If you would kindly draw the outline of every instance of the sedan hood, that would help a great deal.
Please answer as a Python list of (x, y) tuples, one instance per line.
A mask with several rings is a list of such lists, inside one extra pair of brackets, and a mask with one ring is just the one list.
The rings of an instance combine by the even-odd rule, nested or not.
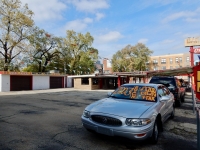
[(129, 118), (138, 118), (147, 110), (153, 105), (156, 103), (154, 102), (136, 101), (132, 100), (120, 99), (109, 98), (105, 98), (89, 105), (86, 109), (87, 110), (94, 113), (101, 113), (113, 115)]

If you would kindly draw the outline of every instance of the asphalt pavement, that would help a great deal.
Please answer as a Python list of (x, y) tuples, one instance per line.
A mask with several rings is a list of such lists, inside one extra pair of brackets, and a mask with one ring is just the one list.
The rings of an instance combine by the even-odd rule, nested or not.
[(157, 145), (152, 145), (147, 142), (139, 143), (127, 140), (93, 134), (86, 131), (82, 126), (80, 117), (85, 107), (89, 104), (101, 98), (106, 97), (107, 92), (110, 92), (114, 90), (79, 90), (72, 88), (52, 89), (44, 90), (24, 91), (0, 92), (0, 150), (68, 150), (113, 150), (111, 149), (120, 150), (197, 150), (197, 128), (196, 115), (193, 111), (193, 105), (191, 93), (187, 91), (185, 101), (181, 107), (176, 108), (175, 113), (175, 118), (167, 121), (164, 125), (164, 129), (159, 138)]

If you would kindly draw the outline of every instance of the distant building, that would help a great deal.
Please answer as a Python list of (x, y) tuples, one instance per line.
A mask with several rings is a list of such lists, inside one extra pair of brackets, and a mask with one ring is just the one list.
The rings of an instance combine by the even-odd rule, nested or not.
[(106, 58), (104, 58), (103, 61), (103, 72), (106, 73), (113, 73), (112, 68), (112, 64), (110, 59)]
[(146, 71), (164, 70), (169, 69), (174, 69), (184, 67), (189, 67), (191, 63), (190, 62), (190, 54), (189, 52), (187, 53), (172, 54), (156, 56), (152, 56), (150, 57), (150, 61), (146, 63), (147, 69), (146, 67)]

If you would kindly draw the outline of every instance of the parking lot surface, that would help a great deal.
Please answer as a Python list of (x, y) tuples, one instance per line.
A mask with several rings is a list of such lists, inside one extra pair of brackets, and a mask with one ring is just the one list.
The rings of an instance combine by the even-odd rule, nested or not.
[(0, 92), (0, 149), (3, 150), (197, 150), (197, 140), (196, 117), (192, 109), (192, 101), (190, 93), (187, 94), (185, 101), (180, 108), (176, 108), (175, 118), (172, 120), (168, 120), (164, 125), (164, 130), (160, 135), (158, 143), (155, 145), (151, 145), (148, 140), (142, 142), (132, 141), (124, 138), (116, 137), (112, 137), (91, 133), (87, 131), (82, 127), (81, 120), (81, 116), (84, 109), (87, 105), (101, 98), (106, 97), (108, 90), (94, 90), (90, 91), (84, 90), (78, 90), (71, 88), (64, 89), (59, 89), (41, 90), (31, 91), (9, 92)]

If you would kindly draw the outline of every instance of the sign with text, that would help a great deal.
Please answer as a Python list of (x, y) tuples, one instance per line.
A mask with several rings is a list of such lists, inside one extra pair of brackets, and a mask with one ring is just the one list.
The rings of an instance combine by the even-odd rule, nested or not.
[(196, 97), (199, 101), (200, 99), (200, 70), (199, 72), (200, 68), (200, 65), (196, 65), (198, 66), (194, 66), (193, 69), (193, 73), (194, 77), (193, 75), (194, 79), (193, 77), (194, 80), (192, 80), (192, 84), (194, 84), (192, 86), (194, 91), (196, 91)]
[(196, 54), (200, 54), (200, 47), (196, 48), (194, 48), (191, 50), (189, 51)]
[(196, 46), (200, 46), (200, 37), (191, 37), (193, 38), (189, 38), (185, 39), (185, 47)]

